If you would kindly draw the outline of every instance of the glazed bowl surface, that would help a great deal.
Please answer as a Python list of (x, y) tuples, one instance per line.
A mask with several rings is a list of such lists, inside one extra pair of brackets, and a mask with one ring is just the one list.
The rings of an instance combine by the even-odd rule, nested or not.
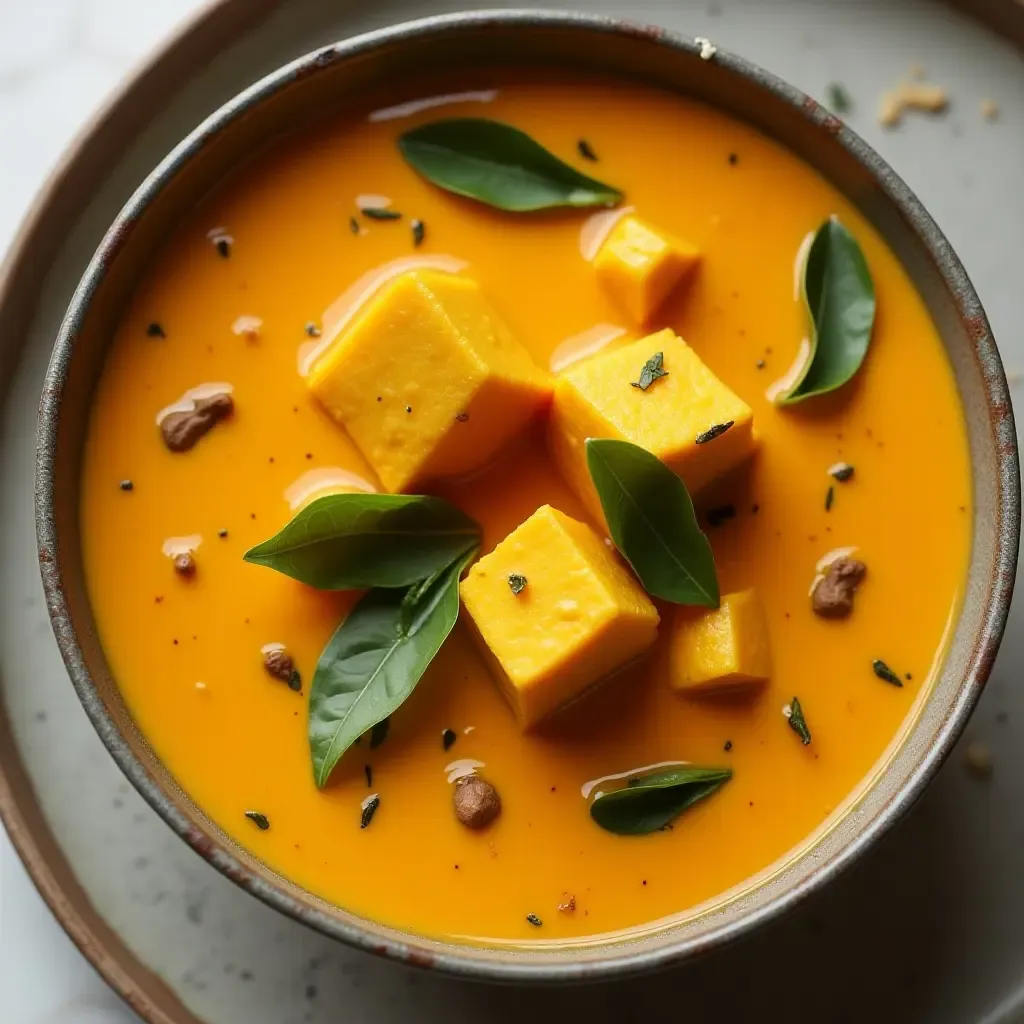
[[(495, 981), (593, 979), (635, 972), (705, 953), (778, 915), (868, 851), (917, 799), (964, 727), (996, 656), (1012, 593), (1019, 535), (1020, 492), (1014, 424), (1005, 375), (981, 305), (955, 253), (915, 197), (886, 164), (843, 124), (811, 99), (740, 58), (720, 51), (712, 55), (696, 40), (597, 16), (509, 11), (430, 18), (358, 37), (304, 56), (258, 82), (216, 112), (183, 141), (143, 183), (107, 233), (76, 292), (56, 342), (40, 406), (36, 498), (39, 557), (50, 615), (69, 674), (91, 720), (121, 769), (171, 827), (219, 870), (269, 905), (349, 944), (417, 965)], [(953, 368), (969, 434), (975, 515), (966, 592), (939, 677), (875, 776), (806, 848), (747, 888), (672, 925), (617, 939), (515, 950), (458, 945), (397, 931), (329, 905), (275, 873), (228, 838), (181, 790), (133, 724), (107, 666), (96, 632), (83, 576), (78, 510), (82, 448), (93, 393), (114, 327), (151, 257), (183, 212), (254, 152), (353, 99), (405, 77), (500, 66), (552, 68), (621, 77), (694, 97), (758, 128), (811, 165), (858, 207), (900, 259), (931, 312)]]

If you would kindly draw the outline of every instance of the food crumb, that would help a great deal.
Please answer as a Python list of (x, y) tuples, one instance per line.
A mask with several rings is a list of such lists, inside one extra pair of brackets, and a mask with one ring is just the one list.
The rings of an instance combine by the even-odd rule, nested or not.
[(301, 691), (301, 676), (295, 667), (293, 659), (284, 644), (278, 643), (270, 643), (261, 648), (264, 668), (269, 675), (287, 683), (290, 689), (297, 692)]
[(841, 555), (833, 561), (823, 573), (819, 575), (812, 586), (811, 598), (813, 611), (822, 618), (844, 618), (852, 613), (854, 605), (854, 594), (866, 575), (867, 568), (863, 562)]
[(696, 37), (695, 42), (700, 48), (700, 57), (702, 60), (709, 61), (717, 54), (717, 47), (713, 45), (709, 39), (704, 37)]
[(574, 895), (562, 894), (567, 897), (564, 902), (558, 905), (558, 911), (565, 913), (570, 913), (576, 911), (576, 901)]
[(989, 122), (993, 122), (997, 120), (999, 116), (999, 108), (997, 103), (991, 99), (984, 99), (981, 104), (981, 112), (984, 119)]
[(181, 453), (189, 450), (218, 423), (234, 412), (234, 402), (231, 394), (227, 392), (220, 392), (206, 397), (192, 399), (192, 408), (167, 413), (160, 419), (158, 424), (165, 446), (172, 452)]
[(980, 780), (989, 780), (993, 773), (993, 764), (991, 754), (987, 745), (980, 741), (974, 741), (968, 745), (965, 751), (965, 766), (969, 774), (973, 777)]
[(254, 342), (259, 340), (263, 325), (263, 321), (259, 317), (248, 315), (243, 315), (236, 318), (232, 325), (232, 332), (238, 336), (243, 337), (250, 342)]
[(883, 95), (878, 114), (879, 123), (884, 127), (895, 127), (900, 124), (905, 113), (911, 110), (934, 114), (940, 114), (946, 111), (949, 105), (949, 98), (947, 93), (941, 86), (922, 83), (918, 81), (908, 81), (901, 84)]

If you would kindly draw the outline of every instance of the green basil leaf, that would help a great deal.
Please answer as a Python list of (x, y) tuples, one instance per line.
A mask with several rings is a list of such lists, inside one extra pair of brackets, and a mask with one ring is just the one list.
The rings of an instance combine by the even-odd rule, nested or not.
[(810, 351), (799, 378), (776, 401), (780, 404), (790, 404), (837, 389), (849, 381), (859, 369), (867, 353), (872, 334), (876, 310), (875, 288), (866, 260), (856, 240), (837, 218), (832, 217), (819, 228), (808, 251), (803, 267), (802, 296), (810, 318)]
[(322, 788), (344, 752), (363, 734), (393, 713), (410, 695), (457, 620), (459, 608), (458, 577), (477, 552), (476, 545), (464, 552), (425, 589), (416, 584), (410, 589), (419, 591), (413, 601), (407, 602), (404, 590), (377, 588), (368, 591), (334, 633), (318, 661), (310, 689), (308, 732), (315, 784)]
[(678, 604), (718, 607), (719, 589), (711, 546), (698, 524), (691, 499), (682, 480), (656, 457), (641, 447), (619, 440), (589, 438), (585, 441), (589, 471), (599, 497), (615, 545), (632, 567), (644, 588), (650, 595)]
[(560, 160), (522, 131), (510, 125), (487, 119), (462, 118), (432, 122), (406, 132), (398, 140), (399, 149), (409, 164), (429, 181), (450, 192), (471, 198), (505, 211), (526, 212), (552, 208), (614, 206), (623, 198), (621, 191), (585, 175)]
[(685, 810), (714, 793), (732, 777), (732, 770), (728, 768), (684, 766), (630, 779), (624, 788), (598, 795), (591, 804), (590, 813), (595, 822), (607, 831), (622, 835), (638, 835), (651, 833), (665, 827)]
[(267, 566), (320, 590), (408, 586), (444, 570), (456, 557), (480, 541), (480, 527), (456, 507), (436, 497), (383, 494), (349, 493), (321, 496), (299, 511), (277, 535), (247, 551), (244, 560)]

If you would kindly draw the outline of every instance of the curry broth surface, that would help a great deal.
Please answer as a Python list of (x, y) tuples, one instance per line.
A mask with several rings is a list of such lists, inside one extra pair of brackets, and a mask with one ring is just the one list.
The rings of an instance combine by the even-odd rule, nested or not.
[[(951, 370), (921, 300), (891, 252), (849, 204), (809, 168), (749, 127), (677, 97), (614, 82), (515, 78), (467, 84), (498, 91), (490, 103), (466, 102), (381, 121), (347, 115), (258, 158), (201, 205), (156, 258), (117, 332), (96, 396), (83, 471), (82, 528), (91, 601), (110, 666), (143, 733), (191, 798), (232, 837), (277, 871), (332, 902), (399, 928), (464, 940), (532, 941), (608, 933), (678, 914), (736, 887), (794, 849), (828, 818), (873, 770), (935, 671), (965, 578), (970, 525), (968, 446)], [(672, 610), (666, 606), (655, 654), (538, 734), (522, 736), (461, 622), (373, 752), (364, 740), (345, 756), (324, 792), (313, 784), (306, 737), (306, 697), (318, 654), (355, 595), (320, 593), (241, 559), (244, 550), (274, 533), (292, 515), (285, 492), (309, 470), (343, 470), (373, 480), (358, 451), (310, 397), (296, 367), (305, 332), (361, 274), (399, 257), (444, 255), (460, 259), (543, 367), (562, 342), (599, 324), (629, 326), (600, 290), (579, 245), (587, 212), (510, 217), (444, 193), (417, 177), (396, 152), (395, 137), (413, 124), (458, 114), (508, 120), (589, 174), (622, 188), (641, 216), (702, 248), (703, 266), (650, 327), (672, 326), (754, 410), (762, 450), (748, 466), (701, 497), (700, 506), (735, 505), (737, 515), (709, 532), (723, 592), (756, 586), (767, 610), (775, 674), (761, 695), (743, 702), (688, 699), (669, 692), (665, 651)], [(764, 392), (790, 366), (806, 329), (793, 271), (802, 240), (831, 214), (839, 214), (864, 249), (878, 289), (878, 318), (869, 358), (856, 380), (840, 394), (779, 411)], [(734, 780), (663, 833), (629, 839), (602, 832), (590, 819), (580, 786), (599, 776), (677, 758), (734, 767)], [(581, 519), (584, 511), (548, 462), (538, 429), (477, 478), (441, 490), (483, 524), (485, 552), (546, 501)], [(158, 411), (201, 382), (233, 384), (236, 414), (185, 455), (166, 452), (154, 422)], [(852, 544), (870, 569), (850, 620), (825, 622), (812, 614), (807, 592), (822, 554)], [(479, 760), (502, 795), (503, 813), (492, 829), (472, 834), (453, 815), (446, 766), (461, 757)], [(287, 643), (304, 678), (301, 696), (265, 674), (259, 648), (271, 642)], [(177, 578), (162, 548), (168, 538), (200, 535), (193, 582)], [(359, 195), (388, 197), (404, 219), (349, 226)], [(814, 735), (804, 748), (780, 709), (796, 694)], [(827, 468), (841, 459), (857, 467), (826, 512)], [(875, 657), (912, 676), (901, 689), (881, 682), (870, 670)], [(255, 343), (231, 331), (240, 315), (263, 320)], [(369, 828), (360, 829), (360, 802), (373, 791), (382, 802)], [(221, 226), (234, 238), (229, 258), (220, 256), (206, 234)], [(580, 137), (594, 146), (598, 164), (577, 158)], [(424, 221), (426, 240), (414, 250), (410, 219)], [(243, 815), (257, 809), (272, 822), (264, 833)], [(459, 737), (447, 753), (440, 739), (446, 727)], [(150, 322), (162, 325), (166, 339), (146, 336)], [(448, 82), (418, 94), (449, 92)], [(557, 910), (574, 895), (575, 912)]]

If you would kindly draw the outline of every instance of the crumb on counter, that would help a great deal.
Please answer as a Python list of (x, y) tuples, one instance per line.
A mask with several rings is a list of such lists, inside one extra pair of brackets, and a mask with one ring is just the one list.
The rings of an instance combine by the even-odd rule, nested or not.
[(879, 123), (884, 127), (890, 128), (899, 125), (907, 111), (918, 111), (934, 114), (940, 114), (946, 111), (949, 105), (949, 96), (945, 89), (938, 85), (914, 81), (907, 81), (883, 94), (878, 115)]

